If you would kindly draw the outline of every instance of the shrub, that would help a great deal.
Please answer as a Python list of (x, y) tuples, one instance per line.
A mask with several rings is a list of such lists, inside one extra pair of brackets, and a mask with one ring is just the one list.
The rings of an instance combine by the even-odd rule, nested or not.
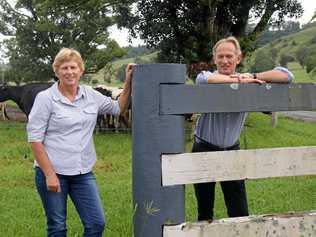
[(312, 55), (312, 54), (308, 56), (305, 61), (306, 68), (306, 72), (309, 73), (312, 71), (313, 71), (314, 68), (316, 68), (316, 59), (315, 55)]
[(288, 62), (292, 62), (296, 60), (295, 59), (292, 55), (286, 54), (282, 54), (280, 57), (280, 65), (284, 67), (287, 67)]
[(275, 61), (274, 61), (270, 51), (264, 50), (266, 51), (262, 50), (256, 54), (256, 59), (255, 57), (254, 63), (251, 67), (251, 71), (255, 72), (259, 72), (273, 69), (275, 66)]

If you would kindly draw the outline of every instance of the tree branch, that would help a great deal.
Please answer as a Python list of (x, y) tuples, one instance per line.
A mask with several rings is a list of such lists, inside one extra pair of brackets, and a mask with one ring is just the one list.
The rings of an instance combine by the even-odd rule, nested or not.
[(255, 41), (266, 28), (270, 19), (273, 14), (277, 9), (276, 9), (274, 4), (268, 1), (266, 3), (266, 8), (264, 13), (260, 20), (254, 29), (248, 36), (252, 41)]

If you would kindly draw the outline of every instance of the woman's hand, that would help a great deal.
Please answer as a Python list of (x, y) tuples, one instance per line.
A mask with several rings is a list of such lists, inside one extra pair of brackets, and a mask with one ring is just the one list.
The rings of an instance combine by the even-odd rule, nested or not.
[(46, 176), (46, 182), (47, 190), (53, 192), (61, 192), (61, 189), (59, 179), (56, 174), (57, 173), (53, 173), (53, 174)]
[(127, 65), (125, 69), (125, 80), (123, 90), (119, 97), (118, 101), (120, 108), (121, 113), (125, 111), (128, 107), (130, 103), (131, 98), (131, 89), (132, 91), (131, 84), (133, 76), (134, 68), (135, 64), (133, 63), (131, 63)]
[(125, 71), (125, 82), (127, 83), (131, 83), (133, 76), (134, 66), (137, 64), (131, 63), (130, 63), (126, 66)]

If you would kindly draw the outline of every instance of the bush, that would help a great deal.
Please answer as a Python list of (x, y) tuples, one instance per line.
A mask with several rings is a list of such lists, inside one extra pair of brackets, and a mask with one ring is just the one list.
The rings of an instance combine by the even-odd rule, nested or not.
[(117, 71), (117, 80), (121, 81), (119, 82), (124, 82), (125, 80), (125, 69), (126, 65), (124, 64), (125, 65), (120, 66), (118, 70)]
[(308, 48), (305, 46), (303, 46), (299, 48), (298, 49), (295, 53), (295, 56), (300, 65), (303, 67), (305, 66), (304, 62), (306, 57), (308, 53)]
[(310, 73), (311, 78), (315, 80), (316, 80), (316, 66)]
[(92, 79), (91, 82), (93, 86), (94, 84), (94, 86), (98, 84), (98, 80), (96, 79)]
[(311, 40), (312, 45), (313, 44), (316, 44), (316, 36), (314, 36)]
[(270, 70), (274, 68), (275, 66), (275, 61), (274, 61), (270, 51), (264, 50), (266, 51), (262, 50), (256, 54), (256, 59), (255, 57), (254, 63), (251, 67), (251, 71), (256, 72), (260, 72)]
[(295, 61), (295, 58), (292, 56), (288, 54), (282, 54), (280, 57), (280, 65), (284, 67), (287, 67), (287, 65), (290, 61), (291, 62)]
[(312, 71), (313, 71), (314, 68), (316, 68), (316, 59), (315, 55), (312, 54), (308, 56), (305, 61), (306, 68), (306, 72), (309, 73)]

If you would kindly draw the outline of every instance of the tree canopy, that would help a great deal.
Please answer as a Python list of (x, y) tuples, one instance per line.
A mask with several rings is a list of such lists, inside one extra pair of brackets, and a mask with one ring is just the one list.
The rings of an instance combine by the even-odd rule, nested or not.
[[(282, 23), (286, 17), (300, 17), (303, 11), (301, 4), (296, 0), (186, 0), (123, 0), (118, 8), (121, 13), (119, 20), (119, 25), (129, 28), (132, 34), (139, 34), (142, 39), (151, 47), (158, 48), (160, 51), (159, 57), (161, 62), (177, 62), (189, 64), (193, 62), (209, 62), (212, 56), (211, 51), (212, 47), (217, 40), (226, 36), (233, 35), (239, 38), (244, 52), (251, 52), (254, 48), (254, 42), (266, 28), (267, 26), (272, 24), (276, 25)], [(255, 26), (249, 31), (247, 25), (251, 19), (256, 20)]]
[(125, 53), (114, 40), (109, 39), (107, 28), (115, 23), (113, 15), (113, 1), (109, 0), (84, 0), (77, 1), (71, 0), (67, 1), (57, 0), (18, 0), (14, 7), (9, 4), (7, 0), (1, 0), (0, 5), (0, 33), (7, 36), (15, 36), (5, 41), (6, 55), (8, 56), (11, 70), (8, 74), (11, 78), (13, 73), (16, 80), (31, 81), (48, 80), (54, 76), (51, 67), (52, 62), (57, 52), (63, 47), (69, 47), (77, 49), (82, 55), (86, 63), (86, 72), (91, 73), (96, 72), (103, 67), (114, 58), (123, 56)]

